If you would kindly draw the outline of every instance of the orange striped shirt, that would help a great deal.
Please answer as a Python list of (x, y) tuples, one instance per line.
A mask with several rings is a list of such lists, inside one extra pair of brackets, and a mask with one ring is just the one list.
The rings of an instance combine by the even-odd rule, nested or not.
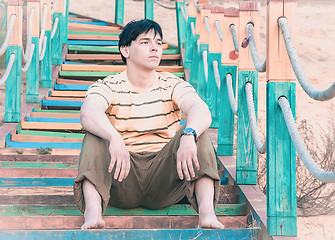
[(106, 113), (111, 123), (122, 136), (128, 150), (134, 152), (155, 152), (160, 150), (173, 137), (180, 126), (181, 115), (180, 106), (185, 96), (192, 97), (196, 92), (192, 86), (187, 82), (170, 73), (161, 72), (157, 74), (156, 80), (152, 87), (144, 91), (137, 91), (128, 80), (126, 71), (119, 74), (109, 76), (92, 84), (87, 93), (87, 98), (94, 95), (99, 95), (105, 99), (109, 107), (107, 108)]

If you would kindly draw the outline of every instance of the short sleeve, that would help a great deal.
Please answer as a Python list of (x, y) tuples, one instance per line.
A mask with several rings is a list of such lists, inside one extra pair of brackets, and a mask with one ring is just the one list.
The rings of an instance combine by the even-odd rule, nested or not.
[(180, 80), (175, 86), (172, 92), (172, 101), (180, 108), (181, 103), (182, 103), (186, 96), (189, 97), (195, 96), (197, 94), (195, 90), (192, 85), (187, 82), (183, 80)]
[(90, 98), (92, 96), (100, 96), (105, 99), (109, 107), (112, 102), (113, 102), (114, 96), (113, 92), (108, 83), (108, 78), (110, 77), (106, 77), (106, 78), (102, 80), (100, 79), (90, 86), (86, 94), (86, 99)]

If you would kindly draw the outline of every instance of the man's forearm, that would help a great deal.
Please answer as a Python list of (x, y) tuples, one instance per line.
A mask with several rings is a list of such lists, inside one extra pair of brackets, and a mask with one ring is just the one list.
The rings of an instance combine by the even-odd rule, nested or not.
[(187, 120), (186, 127), (190, 127), (194, 129), (199, 137), (205, 130), (207, 130), (210, 126), (212, 121), (211, 116), (211, 114), (206, 104), (203, 103), (192, 106), (187, 115)]
[(122, 138), (120, 134), (118, 132), (110, 122), (105, 112), (102, 111), (88, 104), (83, 106), (81, 110), (81, 123), (84, 129), (89, 132), (102, 138), (108, 141), (109, 141), (113, 138)]

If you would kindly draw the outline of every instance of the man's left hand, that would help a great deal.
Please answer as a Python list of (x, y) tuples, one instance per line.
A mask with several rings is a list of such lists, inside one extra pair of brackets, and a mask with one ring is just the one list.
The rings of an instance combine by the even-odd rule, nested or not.
[(181, 180), (184, 180), (184, 174), (186, 178), (189, 182), (191, 179), (191, 177), (195, 177), (195, 171), (194, 173), (193, 162), (197, 170), (200, 170), (200, 166), (197, 157), (197, 148), (194, 140), (194, 136), (192, 135), (183, 135), (180, 140), (180, 143), (179, 148), (177, 152), (177, 169), (178, 175)]

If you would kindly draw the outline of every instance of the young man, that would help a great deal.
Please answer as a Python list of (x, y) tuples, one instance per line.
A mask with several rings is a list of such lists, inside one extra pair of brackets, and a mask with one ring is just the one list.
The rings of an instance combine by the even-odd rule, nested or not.
[[(149, 20), (132, 21), (127, 24), (120, 35), (119, 47), (122, 58), (128, 67), (125, 72), (99, 80), (89, 88), (86, 99), (81, 109), (81, 119), (82, 125), (87, 132), (84, 139), (80, 156), (79, 173), (74, 184), (74, 192), (77, 205), (84, 214), (85, 221), (81, 229), (104, 228), (105, 224), (102, 215), (108, 204), (116, 207), (127, 208), (144, 207), (154, 209), (164, 208), (180, 201), (186, 196), (191, 204), (199, 213), (199, 228), (225, 228), (215, 217), (214, 207), (218, 198), (219, 188), (219, 177), (217, 173), (215, 152), (206, 131), (211, 123), (211, 115), (207, 106), (199, 97), (192, 86), (185, 81), (169, 73), (159, 73), (155, 71), (160, 62), (162, 54), (162, 32), (160, 27), (156, 22)], [(180, 127), (181, 111), (187, 116), (186, 126)]]

